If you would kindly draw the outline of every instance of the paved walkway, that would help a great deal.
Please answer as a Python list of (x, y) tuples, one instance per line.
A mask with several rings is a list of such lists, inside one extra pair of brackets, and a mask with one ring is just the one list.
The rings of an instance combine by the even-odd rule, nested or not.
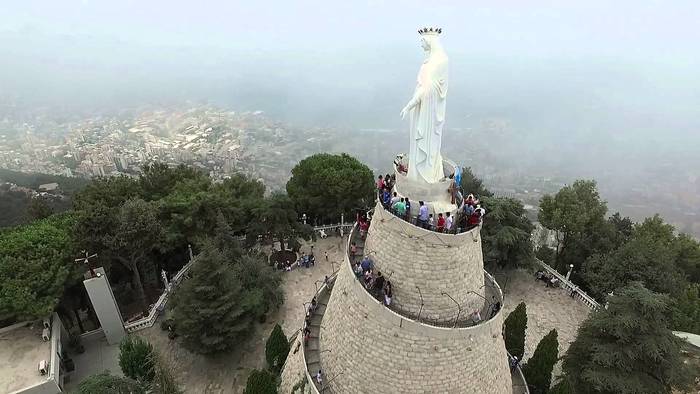
[(69, 391), (76, 389), (80, 382), (85, 378), (89, 376), (107, 371), (111, 374), (121, 376), (122, 372), (118, 363), (119, 353), (119, 345), (109, 345), (103, 334), (97, 334), (82, 339), (82, 343), (85, 349), (84, 353), (78, 354), (70, 353), (75, 363), (75, 369), (70, 375), (69, 381), (65, 383), (65, 388)]
[[(189, 352), (175, 341), (170, 341), (165, 332), (161, 331), (158, 323), (153, 327), (137, 333), (149, 340), (164, 356), (172, 365), (184, 391), (189, 394), (242, 393), (249, 373), (252, 369), (265, 367), (264, 347), (266, 341), (275, 323), (281, 324), (286, 335), (290, 336), (302, 326), (304, 318), (303, 303), (310, 301), (316, 290), (315, 281), (323, 281), (325, 275), (330, 275), (341, 264), (344, 245), (338, 236), (315, 241), (313, 250), (316, 260), (316, 265), (310, 268), (299, 268), (284, 274), (283, 289), (286, 300), (279, 311), (268, 317), (266, 322), (256, 326), (249, 340), (240, 347), (227, 354), (214, 357), (207, 357)], [(302, 248), (302, 253), (309, 253), (311, 244), (306, 242)], [(328, 252), (328, 261), (326, 261), (325, 252)]]
[[(576, 337), (577, 329), (590, 312), (589, 308), (582, 303), (568, 296), (562, 288), (547, 288), (543, 282), (535, 280), (532, 274), (524, 270), (515, 270), (495, 274), (496, 279), (505, 291), (504, 309), (507, 316), (519, 303), (524, 301), (527, 307), (528, 323), (526, 334), (525, 353), (524, 357), (525, 361), (533, 354), (539, 341), (552, 329), (556, 329), (558, 334), (559, 348), (559, 357), (563, 355)], [(554, 368), (554, 375), (560, 374), (560, 361)]]

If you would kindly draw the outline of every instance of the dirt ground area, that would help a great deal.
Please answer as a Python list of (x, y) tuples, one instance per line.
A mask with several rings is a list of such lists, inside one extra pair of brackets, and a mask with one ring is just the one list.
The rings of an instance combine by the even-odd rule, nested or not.
[[(504, 311), (506, 316), (521, 302), (525, 302), (527, 310), (528, 324), (526, 331), (526, 336), (524, 360), (526, 361), (534, 352), (539, 341), (552, 329), (556, 329), (558, 334), (560, 358), (576, 338), (577, 329), (590, 313), (590, 309), (583, 303), (572, 298), (562, 288), (547, 288), (543, 282), (536, 281), (533, 274), (525, 270), (512, 270), (494, 275), (505, 292)], [(560, 362), (558, 362), (553, 372), (555, 376), (560, 374)]]

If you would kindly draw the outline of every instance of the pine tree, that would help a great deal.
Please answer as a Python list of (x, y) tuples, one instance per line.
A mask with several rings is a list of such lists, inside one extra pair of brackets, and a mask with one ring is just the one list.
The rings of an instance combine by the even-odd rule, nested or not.
[(174, 318), (177, 325), (177, 331), (183, 338), (183, 344), (189, 349), (198, 353), (209, 354), (228, 350), (239, 342), (249, 331), (255, 315), (251, 310), (260, 307), (264, 293), (245, 290), (221, 251), (208, 243), (194, 260), (189, 279), (184, 281), (175, 294)]
[(558, 348), (557, 331), (553, 328), (538, 344), (536, 350), (523, 368), (523, 372), (531, 394), (546, 394), (550, 388), (552, 372), (554, 366), (558, 359)]
[(570, 385), (578, 393), (671, 393), (672, 389), (685, 389), (692, 381), (690, 371), (681, 358), (681, 340), (674, 336), (668, 326), (670, 298), (666, 295), (655, 293), (647, 289), (639, 282), (634, 282), (618, 291), (608, 299), (609, 307), (593, 314), (580, 326), (576, 339), (569, 348), (563, 362), (563, 370)]
[(152, 356), (154, 351), (151, 344), (139, 337), (131, 335), (124, 338), (120, 344), (119, 364), (121, 369), (125, 376), (141, 382), (151, 382), (155, 374), (152, 361)]
[(249, 376), (246, 385), (245, 394), (278, 394), (276, 377), (271, 372), (264, 370), (253, 370)]
[(268, 364), (268, 368), (275, 373), (279, 373), (284, 364), (290, 349), (289, 342), (280, 325), (276, 324), (271, 333), (266, 343), (266, 359)]
[(527, 326), (527, 319), (526, 306), (524, 302), (521, 302), (508, 316), (505, 321), (505, 343), (507, 351), (513, 356), (517, 356), (519, 360), (522, 360), (524, 354), (525, 340), (525, 333)]

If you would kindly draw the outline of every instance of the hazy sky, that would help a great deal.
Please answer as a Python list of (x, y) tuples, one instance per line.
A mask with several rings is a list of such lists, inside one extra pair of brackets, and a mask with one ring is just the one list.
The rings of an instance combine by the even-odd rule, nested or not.
[(653, 61), (669, 59), (697, 61), (697, 50), (692, 50), (700, 39), (700, 30), (697, 25), (700, 8), (698, 1), (492, 1), (265, 1), (186, 1), (158, 0), (140, 1), (4, 0), (0, 25), (2, 29), (35, 31), (40, 30), (52, 34), (81, 34), (135, 44), (212, 46), (228, 49), (243, 48), (264, 51), (285, 51), (340, 49), (391, 46), (405, 46), (418, 26), (434, 23), (444, 27), (446, 44), (452, 51), (481, 52), (502, 54), (521, 53), (610, 56), (654, 57)]
[(174, 103), (190, 99), (242, 109), (263, 109), (283, 119), (309, 124), (367, 127), (398, 127), (398, 111), (410, 97), (422, 56), (416, 28), (433, 25), (443, 27), (443, 39), (451, 64), (447, 127), (472, 127), (475, 119), (504, 118), (513, 128), (542, 137), (583, 136), (585, 141), (602, 137), (623, 140), (640, 136), (656, 141), (681, 142), (700, 133), (700, 2), (696, 1), (425, 1), (204, 1), (142, 0), (138, 1), (2, 0), (0, 23), (0, 99), (11, 98), (24, 106), (51, 105), (73, 110)]

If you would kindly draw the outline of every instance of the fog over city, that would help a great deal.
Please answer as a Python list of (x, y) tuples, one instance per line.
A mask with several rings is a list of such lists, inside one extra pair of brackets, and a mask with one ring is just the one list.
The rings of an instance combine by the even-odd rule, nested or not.
[[(450, 80), (444, 152), (454, 160), (471, 166), (498, 190), (516, 190), (508, 181), (525, 174), (569, 183), (578, 178), (596, 179), (611, 208), (640, 219), (659, 211), (682, 230), (700, 234), (700, 54), (700, 3), (693, 1), (602, 1), (570, 2), (364, 1), (245, 1), (49, 1), (29, 0), (6, 2), (0, 14), (0, 117), (23, 118), (39, 112), (69, 119), (142, 108), (154, 109), (206, 104), (233, 111), (261, 110), (270, 118), (300, 129), (319, 127), (343, 130), (343, 141), (337, 141), (334, 150), (346, 149), (378, 169), (387, 152), (371, 149), (376, 140), (396, 152), (407, 149), (407, 124), (400, 121), (399, 111), (411, 97), (422, 55), (416, 30), (424, 26), (441, 26), (443, 43), (450, 58)], [(354, 135), (374, 137), (355, 141)]]

